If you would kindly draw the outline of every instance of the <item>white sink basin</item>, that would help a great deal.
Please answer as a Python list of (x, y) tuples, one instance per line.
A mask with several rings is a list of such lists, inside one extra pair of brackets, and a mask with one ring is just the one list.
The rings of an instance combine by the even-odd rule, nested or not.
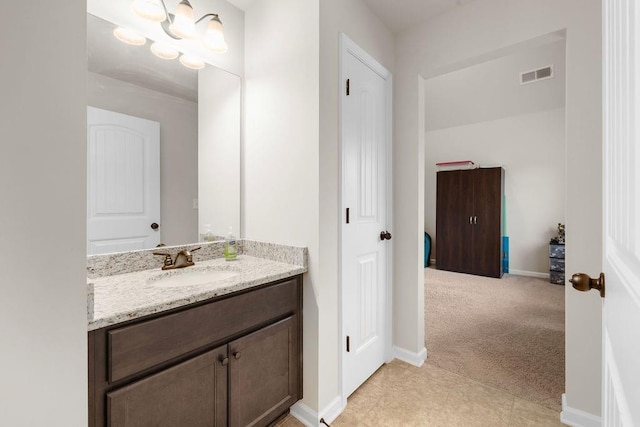
[(233, 277), (239, 274), (238, 272), (226, 270), (204, 269), (196, 269), (194, 270), (184, 270), (180, 271), (176, 270), (157, 276), (150, 278), (147, 282), (155, 286), (168, 288), (177, 287), (200, 286), (213, 284)]

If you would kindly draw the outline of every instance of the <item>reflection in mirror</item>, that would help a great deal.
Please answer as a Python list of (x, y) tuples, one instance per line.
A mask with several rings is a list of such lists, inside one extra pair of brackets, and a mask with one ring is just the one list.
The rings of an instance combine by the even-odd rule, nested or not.
[(88, 235), (87, 250), (89, 255), (151, 248), (160, 243), (174, 245), (198, 242), (205, 231), (210, 236), (225, 236), (231, 226), (236, 237), (240, 235), (240, 78), (210, 65), (198, 71), (185, 68), (178, 61), (164, 60), (153, 55), (147, 47), (123, 44), (113, 36), (114, 24), (88, 14)]

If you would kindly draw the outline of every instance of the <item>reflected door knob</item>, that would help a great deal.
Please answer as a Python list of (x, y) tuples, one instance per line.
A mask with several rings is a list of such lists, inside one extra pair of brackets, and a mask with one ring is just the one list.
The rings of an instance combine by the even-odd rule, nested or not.
[(591, 278), (589, 275), (582, 273), (573, 274), (573, 276), (569, 281), (572, 285), (574, 289), (581, 291), (588, 291), (592, 289), (597, 289), (600, 293), (600, 295), (603, 299), (605, 296), (605, 277), (604, 273), (600, 273), (599, 277), (596, 279)]
[(156, 230), (160, 227), (159, 226), (156, 222), (154, 222), (150, 225), (151, 229)]
[(381, 231), (380, 234), (380, 240), (390, 240), (392, 237), (391, 233), (390, 233), (387, 231)]

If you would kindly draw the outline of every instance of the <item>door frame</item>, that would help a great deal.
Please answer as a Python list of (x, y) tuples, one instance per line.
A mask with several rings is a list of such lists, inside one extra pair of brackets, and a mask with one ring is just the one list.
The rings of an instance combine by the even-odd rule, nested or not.
[[(386, 128), (385, 143), (387, 175), (386, 180), (386, 221), (389, 228), (393, 230), (393, 151), (392, 147), (393, 123), (393, 86), (392, 73), (389, 71), (345, 34), (340, 32), (339, 39), (339, 65), (338, 88), (339, 107), (338, 114), (339, 142), (339, 199), (338, 220), (340, 225), (338, 229), (338, 322), (339, 328), (338, 347), (340, 352), (338, 370), (340, 379), (339, 384), (339, 391), (341, 399), (341, 412), (347, 405), (344, 382), (344, 358), (346, 353), (345, 328), (344, 322), (343, 289), (342, 283), (343, 275), (342, 261), (343, 231), (345, 221), (344, 180), (343, 131), (344, 94), (346, 79), (344, 68), (344, 62), (346, 55), (352, 55), (385, 80), (386, 96), (385, 114)], [(392, 298), (393, 292), (392, 280), (393, 276), (393, 240), (387, 241), (385, 291), (386, 295), (385, 308), (385, 341), (384, 345), (386, 362), (392, 360), (393, 324), (392, 317), (393, 302)]]

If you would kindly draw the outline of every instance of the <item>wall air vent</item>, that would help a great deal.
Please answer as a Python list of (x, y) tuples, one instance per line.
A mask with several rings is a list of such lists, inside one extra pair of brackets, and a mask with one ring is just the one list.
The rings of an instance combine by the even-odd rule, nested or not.
[(528, 71), (520, 73), (520, 81), (522, 85), (525, 84), (531, 83), (542, 80), (545, 80), (553, 77), (553, 65), (545, 67), (535, 70)]

